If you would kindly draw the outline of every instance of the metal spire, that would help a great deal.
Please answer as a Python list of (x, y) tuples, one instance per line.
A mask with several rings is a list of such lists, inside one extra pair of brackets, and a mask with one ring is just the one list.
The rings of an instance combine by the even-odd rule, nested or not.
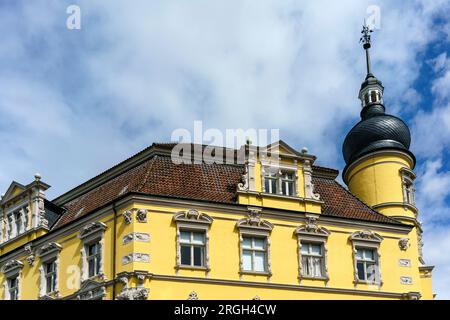
[(363, 48), (365, 49), (366, 57), (367, 75), (372, 75), (371, 70), (371, 64), (369, 52), (369, 48), (371, 47), (371, 38), (370, 34), (374, 31), (369, 29), (369, 28), (365, 23), (361, 32), (362, 33), (362, 37), (360, 38), (360, 42), (363, 43)]

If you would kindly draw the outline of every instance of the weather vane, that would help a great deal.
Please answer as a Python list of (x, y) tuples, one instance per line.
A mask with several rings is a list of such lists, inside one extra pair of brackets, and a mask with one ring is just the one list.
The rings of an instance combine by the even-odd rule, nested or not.
[(371, 46), (371, 38), (370, 33), (374, 32), (372, 31), (374, 30), (370, 30), (368, 26), (364, 24), (361, 33), (362, 33), (362, 37), (360, 38), (360, 42), (363, 43), (363, 48), (366, 49), (370, 48)]
[(370, 59), (369, 50), (368, 50), (371, 46), (371, 35), (370, 35), (373, 31), (374, 30), (370, 30), (368, 26), (364, 22), (362, 32), (362, 37), (360, 38), (360, 42), (363, 43), (363, 47), (365, 50), (366, 56), (366, 60), (367, 74), (369, 75), (373, 74), (371, 72), (371, 63)]

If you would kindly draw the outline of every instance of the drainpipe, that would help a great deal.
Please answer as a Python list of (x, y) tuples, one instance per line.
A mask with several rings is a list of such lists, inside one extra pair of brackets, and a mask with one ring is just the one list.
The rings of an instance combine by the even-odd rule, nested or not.
[(113, 282), (112, 295), (112, 299), (115, 300), (116, 294), (115, 290), (116, 280), (116, 237), (117, 231), (116, 233), (117, 219), (117, 215), (116, 204), (114, 201), (113, 206), (113, 215), (114, 213), (113, 222), (113, 259), (112, 268)]

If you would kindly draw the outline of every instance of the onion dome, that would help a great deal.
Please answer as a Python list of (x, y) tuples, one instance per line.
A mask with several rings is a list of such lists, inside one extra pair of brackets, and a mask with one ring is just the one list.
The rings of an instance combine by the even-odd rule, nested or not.
[(383, 96), (384, 88), (381, 82), (371, 72), (370, 58), (368, 49), (370, 48), (370, 31), (367, 27), (363, 27), (363, 36), (361, 40), (364, 44), (364, 48), (366, 53), (367, 71), (367, 76), (361, 86), (359, 93), (359, 98), (362, 104), (361, 119), (350, 131), (345, 138), (342, 151), (347, 166), (359, 158), (369, 153), (385, 149), (392, 149), (401, 150), (409, 154), (415, 162), (415, 157), (409, 150), (411, 139), (409, 128), (401, 119), (391, 115), (385, 114), (385, 108), (383, 102)]

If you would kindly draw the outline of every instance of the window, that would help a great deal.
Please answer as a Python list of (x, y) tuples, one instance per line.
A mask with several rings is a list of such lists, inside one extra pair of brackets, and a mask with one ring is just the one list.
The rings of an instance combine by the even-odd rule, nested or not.
[(56, 283), (57, 271), (56, 262), (55, 260), (44, 264), (45, 279), (46, 289), (46, 293), (51, 293), (56, 291)]
[(370, 282), (377, 282), (378, 267), (377, 263), (376, 254), (377, 254), (375, 249), (363, 248), (356, 248), (356, 256), (357, 274), (358, 280)]
[(324, 274), (323, 270), (324, 262), (324, 254), (323, 245), (319, 243), (311, 243), (301, 241), (301, 262), (302, 266), (301, 270), (303, 277), (314, 277), (321, 278)]
[(265, 192), (275, 194), (277, 194), (277, 175), (278, 174), (269, 172), (270, 173), (266, 173), (264, 178), (265, 188)]
[(9, 300), (18, 300), (19, 288), (19, 278), (20, 277), (17, 276), (7, 279), (8, 286)]
[(195, 268), (203, 270), (206, 272), (210, 272), (209, 253), (209, 243), (208, 230), (213, 221), (211, 217), (194, 209), (189, 209), (189, 210), (176, 213), (173, 218), (177, 226), (177, 242), (176, 265), (175, 267), (176, 271), (183, 268)]
[(289, 196), (293, 196), (294, 194), (294, 175), (291, 173), (282, 173), (281, 177), (282, 189), (282, 194)]
[(86, 252), (87, 252), (88, 274), (89, 278), (100, 274), (101, 264), (101, 246), (99, 242), (98, 242), (87, 245)]
[(243, 271), (267, 272), (267, 253), (266, 238), (258, 237), (252, 237), (242, 236), (242, 267)]
[(271, 172), (266, 172), (264, 175), (264, 192), (274, 194), (280, 194), (288, 196), (295, 196), (295, 176), (294, 172), (283, 172), (281, 171), (277, 173)]
[(182, 265), (191, 266), (201, 267), (205, 266), (205, 232), (185, 231), (180, 231), (180, 243), (181, 263)]
[(404, 203), (412, 205), (415, 205), (414, 192), (415, 191), (414, 186), (415, 175), (413, 171), (409, 169), (405, 168), (401, 168), (400, 170), (402, 178), (403, 195), (404, 199)]

